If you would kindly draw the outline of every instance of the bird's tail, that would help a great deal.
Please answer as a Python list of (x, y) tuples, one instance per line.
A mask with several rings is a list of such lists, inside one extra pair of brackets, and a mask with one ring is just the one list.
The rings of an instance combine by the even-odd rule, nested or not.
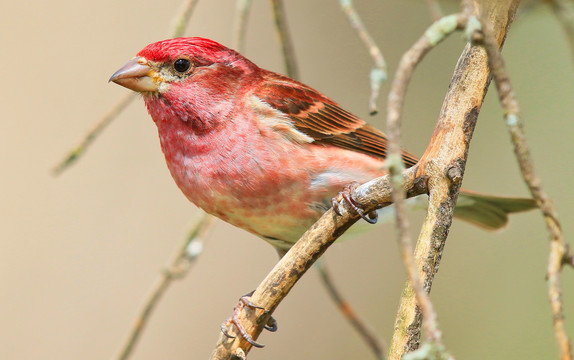
[(534, 199), (506, 197), (487, 195), (463, 189), (462, 188), (454, 212), (454, 216), (459, 219), (467, 221), (473, 224), (491, 231), (502, 229), (508, 224), (508, 215), (513, 213), (527, 211), (537, 207)]

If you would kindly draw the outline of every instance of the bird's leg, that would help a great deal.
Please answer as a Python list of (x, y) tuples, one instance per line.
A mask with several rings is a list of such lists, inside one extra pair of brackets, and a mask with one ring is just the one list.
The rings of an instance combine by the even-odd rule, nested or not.
[[(256, 342), (251, 337), (243, 327), (240, 321), (239, 316), (240, 311), (246, 306), (255, 309), (259, 309), (264, 310), (264, 314), (269, 311), (264, 308), (256, 305), (251, 302), (249, 298), (253, 293), (253, 291), (245, 295), (240, 298), (238, 303), (235, 307), (233, 312), (230, 318), (221, 325), (221, 330), (224, 335), (229, 338), (233, 338), (236, 336), (229, 334), (228, 330), (229, 326), (233, 324), (238, 330), (243, 338), (254, 347), (261, 348), (265, 346)], [(277, 324), (276, 320), (272, 317), (270, 317), (265, 326), (266, 330), (273, 332), (277, 330)]]
[(357, 203), (353, 198), (353, 193), (360, 184), (356, 182), (352, 182), (344, 187), (344, 189), (336, 196), (332, 200), (332, 207), (336, 214), (341, 215), (339, 207), (339, 202), (344, 199), (358, 215), (363, 219), (369, 223), (374, 224), (377, 222), (378, 216), (377, 212), (374, 210), (366, 213), (362, 207), (362, 205)]

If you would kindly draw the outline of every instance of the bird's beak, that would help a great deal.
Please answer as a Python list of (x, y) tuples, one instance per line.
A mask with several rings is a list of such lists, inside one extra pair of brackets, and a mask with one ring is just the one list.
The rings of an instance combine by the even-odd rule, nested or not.
[(135, 57), (114, 73), (109, 80), (117, 84), (138, 92), (158, 92), (158, 86), (154, 80), (155, 72), (147, 63), (147, 59), (140, 57)]

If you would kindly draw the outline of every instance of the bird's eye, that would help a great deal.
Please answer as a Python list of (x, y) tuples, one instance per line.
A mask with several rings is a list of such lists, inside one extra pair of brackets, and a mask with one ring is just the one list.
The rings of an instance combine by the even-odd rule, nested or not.
[(189, 59), (183, 58), (179, 58), (181, 59), (177, 59), (173, 64), (173, 67), (176, 71), (180, 73), (184, 73), (190, 69), (191, 65), (191, 63)]

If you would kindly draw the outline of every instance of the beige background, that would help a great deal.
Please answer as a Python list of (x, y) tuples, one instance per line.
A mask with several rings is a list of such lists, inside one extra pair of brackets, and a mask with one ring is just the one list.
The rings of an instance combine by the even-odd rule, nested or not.
[[(110, 75), (146, 44), (165, 38), (180, 2), (102, 1), (63, 1), (11, 2), (3, 0), (0, 16), (1, 87), (2, 117), (0, 124), (0, 292), (0, 359), (110, 359), (116, 353), (153, 282), (181, 242), (198, 211), (185, 200), (171, 180), (158, 145), (156, 130), (140, 99), (116, 120), (79, 163), (57, 179), (50, 175), (50, 169), (127, 90), (106, 82)], [(448, 348), (460, 359), (557, 359), (546, 292), (547, 235), (540, 214), (533, 212), (515, 217), (503, 233), (487, 233), (458, 222), (454, 224), (432, 294)], [(563, 33), (548, 9), (541, 7), (526, 14), (514, 25), (504, 53), (522, 108), (537, 168), (560, 213), (566, 237), (571, 239), (574, 195), (571, 188), (574, 118), (574, 68)], [(173, 287), (155, 314), (133, 359), (206, 359), (216, 341), (220, 322), (226, 318), (240, 295), (254, 288), (277, 260), (271, 246), (238, 229), (219, 222), (191, 276)], [(369, 57), (334, 1), (290, 1), (287, 10), (303, 79), (360, 116), (367, 118)], [(276, 312), (280, 331), (260, 337), (267, 348), (253, 351), (249, 359), (372, 359), (371, 354), (330, 303), (314, 272), (310, 271)], [(392, 225), (383, 225), (361, 238), (336, 245), (325, 255), (345, 294), (385, 340), (389, 339), (404, 278)], [(528, 192), (519, 177), (498, 104), (491, 91), (474, 134), (464, 186), (480, 191), (523, 196)], [(414, 77), (406, 104), (405, 143), (417, 155), (425, 149), (463, 42), (458, 34), (429, 55)], [(400, 56), (430, 23), (423, 1), (356, 1), (358, 8), (394, 70)], [(267, 1), (254, 1), (245, 54), (263, 67), (283, 71)], [(201, 1), (187, 34), (209, 37), (230, 45), (234, 0)], [(574, 276), (569, 268), (563, 277), (567, 329), (574, 335)], [(383, 128), (383, 113), (368, 120)], [(415, 226), (422, 215), (414, 214)]]

